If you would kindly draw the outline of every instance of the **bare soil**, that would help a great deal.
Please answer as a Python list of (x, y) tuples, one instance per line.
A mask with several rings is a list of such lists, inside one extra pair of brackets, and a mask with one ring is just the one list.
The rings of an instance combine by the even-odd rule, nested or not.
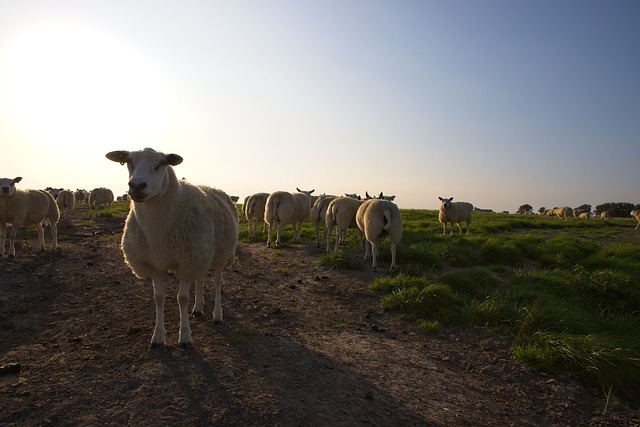
[[(239, 244), (236, 264), (226, 270), (223, 300), (224, 324), (214, 326), (211, 315), (213, 290), (207, 289), (208, 313), (191, 320), (194, 341), (191, 350), (177, 346), (178, 312), (176, 300), (168, 297), (166, 310), (167, 344), (163, 349), (149, 349), (155, 313), (151, 283), (135, 278), (124, 263), (119, 247), (123, 218), (104, 218), (87, 222), (85, 210), (60, 224), (60, 250), (39, 252), (35, 234), (22, 229), (16, 257), (0, 259), (0, 425), (215, 425), (335, 426), (339, 425), (502, 426), (639, 426), (639, 413), (621, 408), (602, 414), (607, 405), (602, 390), (585, 385), (570, 376), (547, 376), (513, 359), (509, 351), (512, 339), (475, 328), (448, 328), (436, 334), (428, 333), (380, 308), (381, 296), (370, 290), (372, 281), (386, 273), (374, 273), (368, 268), (358, 271), (329, 271), (318, 266), (319, 251), (313, 243), (291, 244), (277, 250), (260, 243)], [(175, 295), (177, 288), (174, 280), (168, 291)]]

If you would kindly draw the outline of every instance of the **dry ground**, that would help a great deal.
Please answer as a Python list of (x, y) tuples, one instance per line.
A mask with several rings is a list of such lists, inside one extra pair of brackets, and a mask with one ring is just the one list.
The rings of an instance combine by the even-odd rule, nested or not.
[[(0, 259), (0, 425), (288, 425), (415, 425), (576, 426), (585, 425), (624, 426), (640, 424), (637, 414), (631, 411), (602, 414), (606, 404), (601, 390), (585, 386), (570, 377), (542, 375), (514, 360), (509, 353), (510, 338), (495, 336), (481, 329), (447, 329), (437, 334), (428, 334), (380, 309), (380, 296), (368, 289), (373, 279), (382, 273), (325, 270), (316, 264), (320, 253), (312, 244), (292, 245), (274, 251), (263, 244), (239, 244), (237, 264), (226, 271), (223, 298), (224, 324), (213, 326), (210, 312), (203, 317), (191, 320), (194, 344), (190, 350), (177, 347), (178, 305), (172, 296), (167, 302), (167, 346), (163, 349), (149, 350), (155, 311), (150, 283), (136, 279), (125, 265), (119, 247), (122, 217), (88, 222), (80, 212), (60, 226), (61, 248), (54, 252), (37, 252), (35, 238), (22, 239), (15, 258)], [(212, 309), (212, 289), (207, 290), (208, 309)], [(168, 288), (173, 296), (177, 291), (175, 284)]]

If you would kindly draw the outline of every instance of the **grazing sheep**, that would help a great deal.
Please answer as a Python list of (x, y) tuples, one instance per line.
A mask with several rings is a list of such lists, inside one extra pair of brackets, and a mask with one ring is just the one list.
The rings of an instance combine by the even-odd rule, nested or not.
[(256, 227), (258, 221), (263, 221), (263, 233), (266, 226), (264, 222), (264, 216), (266, 203), (269, 193), (262, 193), (256, 193), (249, 196), (245, 199), (244, 213), (249, 225), (249, 237), (252, 238), (255, 236)]
[(316, 238), (316, 247), (320, 247), (325, 241), (327, 234), (327, 230), (325, 226), (322, 242), (320, 239), (320, 226), (325, 224), (325, 218), (328, 206), (330, 202), (336, 198), (337, 196), (321, 194), (317, 199), (312, 205), (310, 215), (311, 221), (315, 228)]
[(556, 216), (563, 220), (567, 220), (567, 218), (570, 222), (573, 215), (573, 209), (565, 206), (566, 207), (561, 207), (554, 209), (554, 212)]
[(113, 192), (109, 189), (103, 187), (92, 189), (89, 198), (89, 206), (90, 220), (91, 218), (91, 213), (92, 209), (95, 209), (95, 217), (98, 218), (98, 210), (100, 205), (105, 205), (108, 213), (110, 214), (110, 207), (114, 200)]
[(630, 216), (636, 219), (638, 222), (634, 230), (637, 230), (640, 225), (640, 210), (633, 210), (630, 212)]
[(196, 299), (193, 313), (201, 313), (204, 305), (204, 277), (210, 269), (214, 269), (215, 299), (213, 318), (215, 323), (222, 322), (221, 293), (223, 282), (222, 271), (226, 262), (234, 257), (238, 233), (238, 221), (237, 208), (225, 192), (206, 186), (198, 186), (178, 180), (172, 167), (181, 163), (183, 158), (175, 154), (165, 154), (146, 147), (143, 151), (114, 151), (105, 155), (109, 159), (122, 164), (126, 163), (129, 171), (129, 195), (133, 201), (124, 229), (121, 245), (125, 260), (135, 275), (141, 278), (152, 278), (156, 311), (156, 323), (150, 347), (164, 346), (165, 340), (164, 315), (165, 292), (164, 274), (171, 270), (180, 280), (178, 303), (180, 311), (180, 322), (179, 345), (188, 348), (192, 341), (187, 311), (191, 284), (196, 283)]
[(268, 234), (267, 247), (271, 247), (272, 231), (273, 225), (277, 226), (276, 246), (280, 245), (283, 225), (292, 224), (294, 240), (299, 242), (301, 238), (302, 223), (310, 217), (311, 201), (310, 195), (316, 190), (304, 191), (297, 189), (298, 193), (291, 193), (283, 191), (278, 191), (271, 193), (267, 199), (265, 210), (264, 219), (268, 226)]
[(8, 222), (12, 224), (8, 254), (11, 257), (15, 256), (15, 239), (19, 228), (23, 226), (35, 225), (37, 229), (41, 250), (45, 250), (43, 220), (48, 220), (51, 227), (52, 239), (52, 250), (57, 249), (57, 225), (59, 218), (59, 211), (54, 198), (49, 192), (40, 190), (24, 190), (16, 189), (15, 184), (21, 181), (21, 176), (14, 179), (0, 178), (0, 229), (2, 246), (0, 252), (3, 258), (5, 254), (5, 241)]
[(608, 211), (605, 211), (601, 213), (600, 217), (605, 220), (609, 218), (610, 216)]
[[(327, 208), (325, 217), (326, 237), (326, 251), (330, 250), (331, 238), (334, 227), (336, 227), (336, 241), (334, 250), (338, 249), (340, 243), (346, 243), (346, 235), (348, 228), (358, 228), (356, 221), (356, 214), (359, 208), (365, 202), (362, 200), (354, 199), (350, 197), (341, 197), (335, 199), (330, 202)], [(359, 229), (360, 237), (360, 246), (362, 249), (364, 237), (363, 233)]]
[(450, 235), (452, 234), (454, 223), (458, 226), (460, 235), (462, 234), (461, 225), (462, 221), (466, 222), (466, 234), (469, 234), (470, 225), (472, 221), (473, 204), (466, 202), (452, 202), (453, 198), (445, 198), (439, 197), (441, 204), (439, 211), (439, 220), (443, 225), (443, 235), (445, 235), (447, 223), (450, 223)]
[(367, 240), (364, 260), (368, 259), (369, 251), (371, 250), (373, 260), (372, 265), (373, 271), (377, 270), (377, 262), (379, 239), (388, 235), (391, 240), (390, 246), (392, 259), (390, 269), (396, 268), (396, 247), (402, 238), (403, 228), (402, 218), (397, 205), (390, 201), (378, 199), (372, 199), (362, 203), (357, 212), (356, 217), (356, 223), (361, 232), (363, 232)]
[(590, 214), (588, 212), (584, 212), (579, 214), (578, 218), (582, 219), (586, 219), (590, 218)]

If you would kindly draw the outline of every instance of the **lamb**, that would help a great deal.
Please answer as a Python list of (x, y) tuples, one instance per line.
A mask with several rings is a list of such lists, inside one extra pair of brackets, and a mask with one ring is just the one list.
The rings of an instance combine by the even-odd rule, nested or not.
[(459, 234), (462, 235), (461, 225), (462, 221), (466, 222), (466, 234), (469, 234), (470, 225), (472, 221), (473, 204), (466, 202), (452, 202), (453, 198), (445, 198), (439, 197), (441, 204), (439, 211), (439, 220), (443, 225), (443, 235), (445, 235), (447, 223), (450, 223), (450, 235), (452, 235), (453, 229), (453, 224), (457, 224), (459, 230)]
[(262, 192), (253, 194), (247, 197), (244, 206), (244, 210), (245, 216), (249, 224), (249, 237), (252, 238), (255, 236), (256, 227), (258, 221), (264, 221), (264, 215), (267, 198), (269, 197), (269, 193)]
[(30, 225), (36, 225), (41, 250), (45, 250), (44, 233), (42, 222), (46, 219), (50, 224), (52, 236), (52, 250), (57, 249), (57, 225), (60, 216), (58, 207), (53, 197), (49, 192), (41, 190), (24, 190), (16, 189), (15, 184), (21, 181), (23, 177), (17, 177), (13, 179), (4, 178), (0, 179), (0, 229), (2, 246), (0, 252), (3, 258), (5, 254), (5, 241), (8, 222), (12, 224), (8, 254), (11, 258), (15, 256), (15, 240), (19, 227)]
[(322, 243), (324, 243), (327, 235), (327, 231), (326, 226), (322, 241), (321, 243), (319, 235), (320, 233), (320, 225), (325, 223), (325, 219), (327, 208), (330, 202), (336, 198), (337, 196), (321, 194), (312, 205), (310, 215), (311, 221), (315, 228), (316, 238), (316, 247), (320, 247)]
[[(365, 201), (356, 199), (349, 197), (342, 197), (334, 199), (330, 202), (325, 215), (326, 239), (326, 251), (330, 250), (331, 238), (334, 227), (337, 227), (336, 236), (336, 241), (334, 250), (337, 250), (340, 243), (346, 242), (346, 235), (348, 228), (358, 228), (356, 221), (356, 213), (360, 207)], [(362, 248), (364, 237), (363, 233), (359, 229), (360, 237), (360, 248)]]
[(126, 221), (121, 243), (125, 261), (137, 277), (152, 279), (156, 311), (156, 321), (150, 347), (162, 347), (165, 342), (164, 311), (165, 297), (164, 273), (171, 270), (181, 280), (177, 299), (180, 313), (180, 328), (178, 344), (182, 347), (191, 347), (192, 340), (187, 311), (191, 284), (196, 283), (196, 298), (193, 314), (201, 313), (204, 306), (204, 277), (210, 269), (214, 269), (215, 305), (213, 313), (214, 324), (222, 321), (221, 294), (223, 283), (222, 271), (226, 262), (233, 259), (238, 237), (238, 221), (237, 208), (225, 192), (206, 186), (197, 186), (177, 179), (173, 167), (182, 163), (183, 158), (175, 154), (163, 154), (148, 147), (141, 151), (114, 151), (106, 154), (107, 159), (127, 165), (129, 172), (128, 192), (132, 200), (130, 211)]
[(301, 241), (301, 235), (302, 223), (310, 216), (311, 202), (310, 195), (316, 190), (304, 191), (297, 188), (298, 193), (291, 193), (283, 191), (278, 191), (271, 193), (267, 199), (266, 204), (264, 218), (269, 227), (268, 234), (267, 247), (271, 247), (272, 237), (272, 229), (275, 224), (277, 227), (277, 235), (275, 243), (278, 247), (281, 242), (282, 226), (288, 224), (292, 224), (294, 232), (294, 241)]
[(634, 230), (637, 230), (640, 225), (640, 210), (633, 210), (630, 212), (630, 216), (635, 218), (638, 222)]
[(91, 213), (92, 209), (95, 209), (95, 215), (97, 219), (98, 214), (98, 210), (100, 205), (105, 205), (107, 210), (108, 214), (110, 214), (110, 210), (111, 204), (114, 200), (113, 192), (109, 189), (103, 187), (92, 189), (89, 198), (89, 206), (90, 220), (91, 218)]
[(567, 218), (570, 222), (573, 215), (573, 209), (565, 206), (566, 207), (561, 207), (554, 209), (554, 212), (556, 216), (563, 220), (567, 220)]
[(391, 262), (390, 271), (396, 267), (396, 248), (402, 237), (403, 229), (402, 217), (396, 204), (388, 200), (376, 199), (372, 199), (362, 203), (356, 214), (356, 223), (361, 232), (363, 232), (367, 240), (364, 260), (367, 260), (371, 249), (373, 259), (372, 264), (373, 271), (377, 270), (377, 262), (379, 239), (385, 236), (390, 236), (391, 241), (390, 245), (392, 258)]

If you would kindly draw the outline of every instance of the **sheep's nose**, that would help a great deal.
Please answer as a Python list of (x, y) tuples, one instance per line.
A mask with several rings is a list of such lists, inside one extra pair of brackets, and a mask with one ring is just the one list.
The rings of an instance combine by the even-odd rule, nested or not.
[(138, 183), (131, 181), (129, 181), (129, 184), (130, 192), (136, 193), (141, 191), (145, 189), (147, 187), (147, 183), (146, 182), (142, 182)]

